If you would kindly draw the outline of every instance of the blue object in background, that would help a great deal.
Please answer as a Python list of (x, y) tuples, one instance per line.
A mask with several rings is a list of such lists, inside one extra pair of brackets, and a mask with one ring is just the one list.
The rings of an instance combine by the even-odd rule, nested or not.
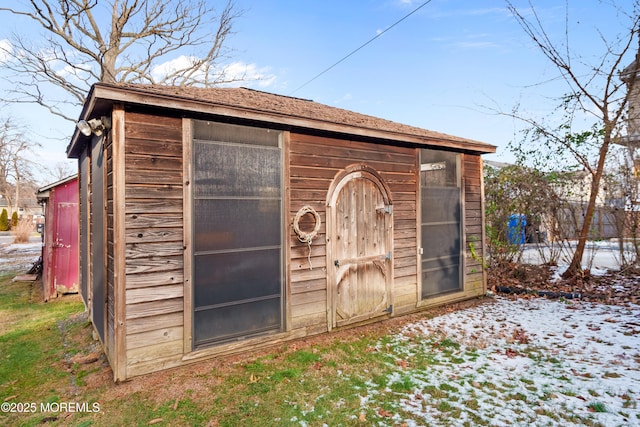
[(513, 244), (525, 244), (525, 238), (526, 216), (522, 214), (512, 214), (509, 218), (507, 230), (507, 239), (508, 243)]

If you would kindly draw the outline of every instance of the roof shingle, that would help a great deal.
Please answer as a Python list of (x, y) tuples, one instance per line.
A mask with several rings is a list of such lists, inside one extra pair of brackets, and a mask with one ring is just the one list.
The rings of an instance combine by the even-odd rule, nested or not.
[[(362, 135), (370, 131), (377, 137), (387, 137), (391, 140), (400, 141), (404, 135), (410, 143), (417, 139), (423, 143), (427, 143), (460, 146), (468, 146), (472, 151), (487, 152), (495, 152), (495, 146), (486, 143), (436, 132), (327, 105), (304, 99), (286, 96), (244, 88), (211, 88), (117, 83), (113, 84), (97, 83), (91, 90), (83, 115), (90, 115), (92, 111), (86, 111), (87, 104), (96, 105), (93, 99), (132, 102), (153, 106), (176, 108), (176, 101), (182, 101), (179, 108), (195, 111), (204, 110), (209, 111), (213, 108), (224, 108), (226, 112), (231, 108), (238, 117), (244, 117), (248, 113), (252, 113), (253, 117), (264, 115), (264, 121), (276, 122), (280, 119), (284, 122), (297, 123), (301, 120), (311, 126), (320, 125), (326, 130), (334, 126), (341, 132)], [(70, 146), (75, 145), (73, 141)]]

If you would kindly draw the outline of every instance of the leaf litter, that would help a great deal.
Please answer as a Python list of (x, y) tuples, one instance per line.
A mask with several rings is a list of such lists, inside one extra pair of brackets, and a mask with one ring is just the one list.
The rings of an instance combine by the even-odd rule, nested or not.
[[(366, 401), (368, 406), (395, 401), (394, 423), (410, 426), (471, 426), (480, 425), (503, 426), (522, 425), (574, 426), (591, 425), (614, 426), (640, 426), (640, 306), (634, 304), (608, 305), (600, 303), (496, 296), (493, 303), (484, 304), (406, 325), (378, 350), (386, 351), (390, 348), (396, 358), (392, 373), (388, 375), (386, 389), (381, 391), (372, 384)], [(413, 385), (409, 390), (398, 391), (396, 384), (401, 381)], [(427, 364), (419, 362), (426, 353), (432, 356)]]

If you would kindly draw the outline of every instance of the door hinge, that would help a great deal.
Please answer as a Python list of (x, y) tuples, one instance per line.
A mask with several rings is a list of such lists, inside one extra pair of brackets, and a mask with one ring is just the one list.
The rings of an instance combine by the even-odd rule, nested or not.
[(378, 213), (392, 214), (392, 205), (385, 205), (384, 207), (378, 208), (376, 210), (377, 214)]
[(382, 259), (383, 258), (385, 260), (391, 260), (392, 258), (392, 252), (388, 252), (387, 254), (383, 255)]
[(385, 312), (390, 313), (390, 315), (393, 311), (393, 305), (389, 305), (389, 307), (382, 311)]

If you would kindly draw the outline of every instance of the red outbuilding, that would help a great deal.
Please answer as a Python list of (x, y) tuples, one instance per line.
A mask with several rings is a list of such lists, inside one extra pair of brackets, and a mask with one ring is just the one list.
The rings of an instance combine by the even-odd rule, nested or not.
[(62, 294), (78, 292), (79, 276), (79, 229), (78, 225), (79, 211), (78, 175), (74, 175), (39, 189), (37, 195), (39, 202), (43, 204), (45, 215), (45, 222), (42, 253), (43, 267), (42, 275), (44, 299), (48, 300)]

